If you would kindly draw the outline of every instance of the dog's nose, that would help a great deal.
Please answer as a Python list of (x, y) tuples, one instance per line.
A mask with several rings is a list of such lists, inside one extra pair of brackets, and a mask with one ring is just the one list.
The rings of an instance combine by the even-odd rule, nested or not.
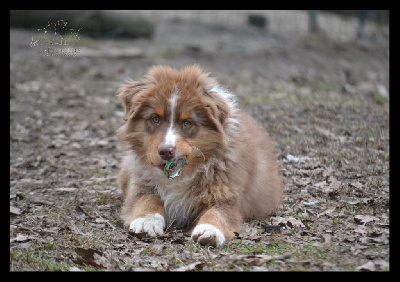
[(160, 157), (164, 160), (168, 160), (168, 161), (174, 158), (175, 154), (175, 147), (167, 146), (163, 147), (161, 147), (158, 149), (158, 153)]

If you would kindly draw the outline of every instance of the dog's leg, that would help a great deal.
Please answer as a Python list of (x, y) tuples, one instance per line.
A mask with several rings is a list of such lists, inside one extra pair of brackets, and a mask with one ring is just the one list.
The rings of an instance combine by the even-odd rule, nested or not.
[(192, 239), (202, 245), (217, 247), (221, 247), (226, 241), (234, 237), (234, 231), (240, 232), (241, 219), (237, 212), (231, 209), (227, 209), (223, 207), (211, 207), (201, 216), (197, 224), (193, 230), (191, 236)]
[(136, 233), (145, 232), (150, 236), (155, 237), (158, 235), (163, 235), (164, 233), (166, 215), (164, 207), (162, 202), (159, 196), (154, 194), (143, 194), (145, 195), (136, 196), (135, 199), (127, 199), (124, 206), (124, 214), (125, 222), (129, 225), (129, 229)]

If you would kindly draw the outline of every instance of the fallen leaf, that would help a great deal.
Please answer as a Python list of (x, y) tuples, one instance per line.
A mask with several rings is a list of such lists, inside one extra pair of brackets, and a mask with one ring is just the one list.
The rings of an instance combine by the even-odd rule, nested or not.
[(337, 269), (336, 265), (330, 262), (324, 262), (321, 264), (322, 266), (323, 271), (337, 271)]
[(232, 263), (238, 264), (253, 265), (260, 265), (273, 260), (282, 260), (287, 259), (291, 257), (291, 254), (287, 253), (288, 254), (278, 255), (229, 255), (224, 259)]
[(368, 261), (368, 262), (356, 268), (356, 271), (375, 271), (375, 265), (372, 261)]
[(389, 262), (382, 260), (379, 260), (375, 261), (375, 266), (379, 266), (380, 268), (389, 270)]
[(171, 242), (171, 243), (176, 244), (184, 244), (185, 243), (185, 239), (183, 238), (175, 238), (177, 239), (173, 239)]
[(267, 225), (269, 226), (265, 226), (265, 232), (270, 233), (281, 233), (281, 226), (277, 225)]
[(329, 246), (329, 244), (330, 246), (332, 242), (331, 239), (332, 238), (331, 235), (327, 234), (323, 234), (322, 237), (324, 241), (325, 244)]
[(306, 156), (307, 157), (296, 157), (292, 155), (288, 154), (287, 156), (286, 154), (286, 159), (290, 162), (301, 163), (305, 163), (305, 161), (310, 159), (310, 158)]
[(201, 269), (205, 264), (206, 266), (206, 263), (204, 262), (197, 262), (190, 264), (186, 266), (182, 266), (172, 271), (192, 271)]
[(95, 221), (97, 223), (106, 223), (109, 221), (103, 218), (96, 218)]
[(10, 213), (14, 215), (20, 215), (21, 211), (22, 210), (18, 208), (13, 206), (10, 206)]
[(367, 234), (367, 231), (365, 226), (361, 225), (359, 227), (354, 230), (354, 232), (355, 232), (363, 236)]
[(354, 217), (354, 221), (358, 224), (364, 224), (368, 223), (372, 221), (378, 221), (378, 218), (373, 216), (365, 215), (355, 215)]
[(360, 203), (362, 201), (358, 200), (355, 200), (351, 201), (346, 201), (346, 203), (352, 205), (356, 205)]
[(102, 256), (102, 252), (99, 251), (91, 248), (86, 249), (78, 247), (79, 248), (75, 248), (75, 252), (81, 257), (76, 260), (76, 263), (82, 264), (86, 264), (91, 265), (97, 267), (106, 268), (107, 263), (106, 259)]
[(250, 271), (254, 272), (269, 271), (267, 267), (263, 266), (253, 266), (251, 270)]
[(108, 166), (108, 164), (106, 160), (102, 159), (99, 159), (95, 161), (96, 167), (99, 168), (107, 168)]
[(335, 211), (336, 207), (332, 208), (330, 208), (318, 214), (317, 217), (318, 218), (323, 215), (327, 214), (331, 214)]
[(364, 185), (362, 183), (358, 182), (353, 182), (355, 183), (349, 183), (349, 186), (353, 186), (352, 187), (360, 189), (363, 188)]
[(285, 217), (287, 218), (276, 216), (278, 217), (271, 217), (271, 221), (273, 225), (287, 226), (291, 228), (296, 227), (305, 227), (305, 226), (301, 221), (296, 219), (293, 217)]
[(379, 238), (370, 237), (369, 240), (369, 242), (381, 244), (389, 244), (389, 239), (385, 237), (377, 237)]
[(328, 184), (325, 180), (314, 184), (314, 187), (318, 188), (322, 188), (329, 185)]
[(19, 243), (16, 247), (20, 249), (27, 249), (31, 247), (32, 245), (32, 243), (28, 242), (24, 242), (26, 243)]
[(10, 243), (17, 242), (24, 242), (32, 240), (32, 237), (28, 236), (18, 233), (16, 237), (10, 239)]
[(311, 183), (311, 179), (309, 178), (301, 178), (293, 177), (292, 179), (294, 184), (297, 186), (302, 187), (304, 187)]
[(109, 141), (105, 140), (92, 140), (88, 145), (92, 147), (93, 146), (103, 147), (108, 145), (109, 143)]

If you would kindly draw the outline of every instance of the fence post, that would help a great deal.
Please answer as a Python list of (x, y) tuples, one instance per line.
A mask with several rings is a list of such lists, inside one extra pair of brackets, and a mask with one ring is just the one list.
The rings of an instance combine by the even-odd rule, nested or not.
[(308, 15), (309, 13), (309, 32), (317, 32), (319, 30), (317, 18), (317, 10), (309, 10)]

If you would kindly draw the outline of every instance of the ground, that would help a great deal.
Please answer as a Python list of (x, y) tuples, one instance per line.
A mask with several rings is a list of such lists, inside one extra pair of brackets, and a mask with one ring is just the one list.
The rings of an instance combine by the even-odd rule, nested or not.
[[(268, 49), (253, 49), (249, 52), (223, 52), (224, 45), (211, 50), (197, 46), (169, 47), (158, 40), (143, 39), (139, 40), (92, 39), (81, 36), (82, 56), (42, 58), (37, 50), (29, 46), (32, 34), (30, 30), (10, 29), (10, 271), (109, 271), (389, 271), (389, 52), (387, 40), (376, 44), (333, 42), (321, 35), (309, 36), (292, 44)], [(165, 64), (180, 68), (197, 62), (237, 96), (240, 106), (262, 124), (276, 144), (281, 171), (285, 182), (285, 194), (282, 204), (269, 220), (256, 220), (244, 223), (242, 232), (220, 249), (203, 247), (193, 242), (184, 230), (167, 230), (164, 236), (155, 239), (133, 234), (123, 225), (119, 215), (122, 201), (116, 180), (121, 154), (117, 151), (115, 131), (122, 125), (122, 106), (117, 98), (119, 85), (129, 78), (140, 79), (152, 65)], [(129, 47), (139, 51), (137, 56), (89, 55), (83, 51)]]

